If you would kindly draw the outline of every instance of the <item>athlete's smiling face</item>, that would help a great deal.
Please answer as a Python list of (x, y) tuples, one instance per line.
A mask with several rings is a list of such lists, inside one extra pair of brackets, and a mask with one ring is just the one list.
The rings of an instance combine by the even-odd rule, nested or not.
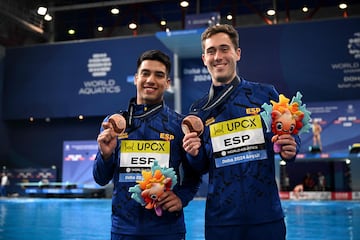
[(204, 64), (208, 69), (212, 77), (213, 84), (216, 86), (229, 83), (233, 80), (236, 75), (236, 63), (240, 60), (241, 52), (240, 48), (235, 49), (228, 35), (225, 33), (220, 32), (215, 34), (208, 38), (204, 40), (203, 44), (204, 48), (204, 52), (202, 55), (202, 59)]
[(135, 76), (135, 83), (137, 90), (137, 104), (155, 104), (159, 103), (163, 100), (164, 92), (168, 89), (170, 82), (169, 76), (167, 76), (166, 70), (166, 66), (162, 63), (158, 61), (154, 60), (144, 60), (139, 67), (137, 72)]

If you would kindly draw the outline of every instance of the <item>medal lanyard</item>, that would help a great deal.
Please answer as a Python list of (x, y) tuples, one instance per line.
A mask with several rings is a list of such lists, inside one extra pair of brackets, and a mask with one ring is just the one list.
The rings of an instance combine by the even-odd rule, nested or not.
[(225, 101), (239, 84), (240, 83), (240, 79), (236, 76), (230, 84), (228, 85), (214, 98), (214, 86), (212, 83), (208, 96), (208, 100), (207, 102), (200, 110), (194, 109), (192, 113), (197, 115), (201, 112), (202, 112), (201, 117), (203, 121), (207, 119), (207, 118), (210, 113), (210, 111)]
[(149, 105), (149, 110), (141, 114), (137, 115), (135, 115), (134, 110), (136, 104), (135, 99), (136, 98), (132, 98), (129, 104), (128, 111), (127, 125), (130, 127), (132, 126), (133, 120), (134, 119), (144, 118), (155, 113), (162, 108), (164, 104), (163, 101), (161, 103), (150, 106)]

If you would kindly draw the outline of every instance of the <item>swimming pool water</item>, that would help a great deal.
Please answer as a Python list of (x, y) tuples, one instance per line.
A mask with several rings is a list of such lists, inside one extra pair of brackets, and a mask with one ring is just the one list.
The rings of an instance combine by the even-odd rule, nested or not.
[[(10, 199), (2, 198), (0, 201), (0, 239), (9, 240), (25, 240), (29, 239), (46, 240), (78, 240), (82, 239), (87, 240), (109, 240), (111, 205), (111, 199), (61, 199), (27, 198)], [(283, 207), (286, 215), (287, 233), (287, 240), (326, 240), (360, 240), (360, 202), (354, 201), (283, 201)], [(185, 210), (187, 230), (187, 240), (204, 240), (204, 212), (205, 200), (193, 200)]]
[(78, 240), (82, 239), (91, 240), (109, 239), (110, 223), (110, 215), (111, 201), (107, 199), (41, 199), (18, 199), (0, 200), (0, 239), (9, 240), (25, 240), (29, 239), (44, 240)]
[(283, 201), (283, 207), (286, 215), (287, 233), (287, 240), (305, 240), (303, 239), (312, 240), (318, 239), (329, 240), (360, 240), (360, 202), (356, 201)]

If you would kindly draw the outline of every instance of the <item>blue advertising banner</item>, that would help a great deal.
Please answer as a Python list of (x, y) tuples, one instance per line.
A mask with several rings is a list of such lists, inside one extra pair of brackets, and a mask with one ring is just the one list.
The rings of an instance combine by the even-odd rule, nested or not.
[(308, 96), (307, 101), (325, 101), (344, 100), (359, 99), (360, 85), (360, 18), (355, 18), (338, 21), (320, 21), (309, 24), (295, 24), (291, 26), (285, 24), (281, 39), (281, 48), (280, 55), (281, 67), (284, 79), (291, 90), (302, 89), (305, 96)]
[(4, 100), (4, 119), (10, 119), (27, 118), (32, 117), (36, 118), (55, 117), (71, 117), (80, 115), (91, 116), (101, 116), (122, 109), (127, 109), (128, 99), (137, 93), (133, 82), (127, 82), (128, 76), (134, 76), (136, 69), (136, 61), (142, 52), (151, 49), (158, 49), (164, 51), (171, 57), (171, 52), (153, 36), (143, 37), (116, 39), (96, 41), (83, 41), (59, 44), (42, 45), (22, 48), (11, 48), (6, 50), (5, 67)]
[(39, 188), (56, 182), (57, 178), (57, 168), (15, 168), (13, 169), (5, 169), (7, 174), (10, 182), (7, 190), (7, 194), (15, 195), (24, 193), (29, 188)]
[(63, 146), (63, 159), (62, 178), (62, 182), (67, 182), (88, 188), (95, 188), (100, 186), (95, 183), (93, 177), (92, 170), (97, 151), (98, 151), (98, 146), (96, 141), (92, 141), (64, 141)]
[[(250, 81), (273, 84), (279, 92), (292, 97), (300, 90), (304, 96), (303, 100), (307, 102), (347, 100), (359, 99), (360, 83), (360, 18), (349, 18), (339, 20), (317, 21), (256, 27), (247, 27), (237, 28), (240, 38), (241, 58), (238, 64), (238, 74)], [(192, 101), (201, 97), (204, 91), (208, 90), (211, 82), (201, 59), (201, 54), (190, 59), (181, 60), (182, 94), (182, 111), (186, 113)], [(200, 41), (198, 33), (190, 33), (186, 42)], [(171, 44), (177, 36), (169, 36), (168, 40), (164, 35), (162, 41)], [(175, 51), (180, 46), (176, 46)]]
[[(342, 101), (320, 102), (306, 104), (309, 111), (311, 112), (312, 124), (318, 123), (320, 126), (319, 141), (315, 140), (313, 132), (307, 133), (300, 135), (302, 143), (298, 158), (349, 158), (349, 148), (355, 143), (360, 143), (360, 100), (355, 101)], [(320, 152), (311, 152), (314, 146), (320, 148)]]
[(207, 68), (203, 64), (200, 58), (198, 59), (187, 59), (181, 61), (181, 83), (182, 89), (181, 93), (182, 111), (183, 114), (187, 114), (189, 112), (191, 104), (198, 99), (207, 93), (211, 84), (211, 77), (209, 74)]
[(279, 92), (289, 95), (294, 95), (298, 90), (303, 93), (305, 101), (330, 101), (359, 99), (360, 83), (360, 18), (348, 18), (338, 20), (316, 21), (246, 28), (238, 28), (240, 38), (241, 58), (238, 71), (240, 75), (250, 81), (263, 82), (275, 85)]
[[(165, 33), (154, 36), (111, 39), (95, 41), (84, 41), (19, 48), (6, 49), (5, 64), (4, 99), (4, 119), (59, 117), (72, 117), (81, 114), (89, 116), (101, 116), (126, 107), (128, 98), (135, 95), (135, 88), (130, 80), (136, 70), (136, 59), (143, 51), (156, 48), (165, 51), (168, 55), (186, 53), (187, 59), (181, 59), (182, 112), (186, 114), (193, 99), (199, 98), (211, 85), (201, 58), (200, 32), (194, 29), (194, 31), (186, 30), (184, 34)], [(240, 36), (241, 59), (238, 65), (238, 74), (250, 81), (269, 83), (275, 85), (279, 92), (292, 97), (298, 90), (303, 93), (305, 102), (331, 101), (359, 99), (360, 79), (360, 34), (359, 30), (360, 18), (355, 18), (285, 24), (266, 26), (237, 28)], [(174, 95), (168, 95), (167, 103), (171, 106)], [(189, 56), (189, 48), (194, 56)]]
[(358, 99), (360, 90), (360, 17), (343, 19), (323, 21), (316, 21), (297, 23), (247, 28), (237, 28), (240, 36), (241, 58), (239, 65), (239, 74), (250, 81), (264, 82), (275, 85), (279, 92), (289, 95), (294, 95), (298, 91), (302, 92), (306, 101), (329, 101)]

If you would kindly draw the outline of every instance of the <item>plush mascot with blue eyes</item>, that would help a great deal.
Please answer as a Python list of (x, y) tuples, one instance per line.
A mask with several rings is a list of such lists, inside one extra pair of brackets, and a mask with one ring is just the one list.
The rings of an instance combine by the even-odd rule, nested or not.
[[(266, 103), (261, 106), (265, 110), (260, 113), (267, 127), (268, 131), (271, 131), (275, 134), (272, 138), (272, 142), (276, 142), (279, 135), (286, 134), (290, 134), (294, 135), (303, 133), (304, 132), (308, 132), (311, 127), (310, 123), (310, 112), (306, 109), (306, 105), (302, 104), (301, 97), (302, 99), (302, 94), (298, 91), (296, 95), (291, 101), (282, 94), (279, 95), (279, 102), (271, 101), (271, 105)], [(274, 144), (274, 152), (279, 153), (281, 150), (281, 146)]]
[(175, 171), (171, 168), (166, 168), (158, 166), (158, 161), (154, 161), (154, 163), (151, 170), (142, 171), (143, 180), (138, 182), (134, 187), (130, 187), (128, 191), (132, 193), (131, 197), (147, 209), (154, 209), (157, 216), (162, 216), (162, 207), (156, 203), (160, 200), (159, 199), (164, 192), (172, 189), (177, 182), (177, 177)]

